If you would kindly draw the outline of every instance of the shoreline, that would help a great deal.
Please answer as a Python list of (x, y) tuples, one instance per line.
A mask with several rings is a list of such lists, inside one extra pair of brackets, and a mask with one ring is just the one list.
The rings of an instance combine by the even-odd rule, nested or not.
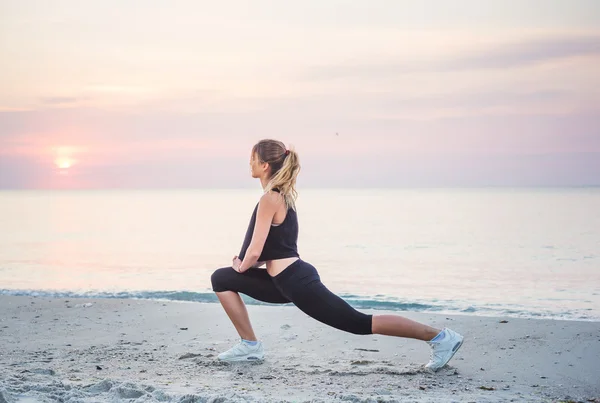
[[(519, 311), (513, 306), (508, 314), (500, 309), (493, 311), (488, 305), (475, 306), (470, 302), (468, 308), (442, 309), (435, 309), (440, 306), (451, 306), (453, 301), (442, 301), (436, 300), (435, 304), (428, 300), (414, 301), (402, 301), (387, 297), (381, 298), (377, 296), (364, 296), (353, 294), (341, 293), (337, 294), (358, 310), (372, 310), (373, 312), (400, 313), (408, 311), (427, 314), (448, 315), (460, 315), (493, 318), (507, 318), (541, 320), (555, 320), (600, 323), (600, 317), (585, 317), (565, 316), (558, 313), (541, 313), (528, 310), (524, 305)], [(212, 290), (199, 291), (181, 290), (148, 290), (104, 291), (96, 290), (89, 292), (81, 292), (66, 290), (42, 289), (0, 289), (0, 296), (13, 296), (58, 299), (119, 299), (190, 303), (219, 303), (218, 299)], [(246, 305), (267, 306), (294, 306), (290, 304), (271, 304), (255, 300), (241, 293), (242, 298)]]
[(294, 306), (247, 305), (255, 332), (265, 345), (266, 359), (262, 364), (227, 364), (218, 362), (215, 356), (240, 340), (220, 304), (140, 299), (60, 298), (0, 295), (0, 402), (42, 401), (60, 397), (64, 401), (100, 402), (127, 399), (146, 402), (157, 401), (238, 401), (276, 402), (341, 401), (363, 402), (524, 401), (600, 401), (600, 362), (600, 323), (589, 321), (487, 317), (483, 316), (361, 309), (364, 313), (397, 314), (438, 327), (447, 326), (465, 335), (465, 343), (447, 367), (434, 374), (422, 368), (429, 358), (429, 346), (421, 341), (377, 335), (354, 335), (331, 328), (307, 316)]

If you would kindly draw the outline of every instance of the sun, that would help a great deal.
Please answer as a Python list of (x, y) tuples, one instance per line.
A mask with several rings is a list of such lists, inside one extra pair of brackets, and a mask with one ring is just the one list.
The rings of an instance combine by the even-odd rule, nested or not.
[(74, 161), (72, 159), (64, 157), (60, 158), (57, 158), (55, 161), (56, 166), (60, 169), (64, 169), (65, 170), (71, 167), (72, 166)]
[(53, 157), (54, 157), (53, 161), (58, 173), (62, 175), (67, 174), (72, 170), (74, 166), (79, 164), (80, 160), (78, 155), (83, 151), (82, 147), (68, 146), (57, 146), (52, 148)]

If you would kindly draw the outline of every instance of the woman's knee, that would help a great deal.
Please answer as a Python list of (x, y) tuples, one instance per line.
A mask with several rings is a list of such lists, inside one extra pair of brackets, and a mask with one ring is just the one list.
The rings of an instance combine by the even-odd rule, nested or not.
[(365, 314), (361, 312), (357, 311), (358, 317), (354, 320), (351, 323), (348, 330), (351, 333), (359, 335), (368, 335), (373, 334), (372, 329), (372, 321), (373, 315)]
[(332, 312), (329, 318), (329, 320), (324, 322), (343, 331), (357, 335), (368, 335), (372, 334), (372, 316), (361, 312), (349, 306), (347, 309), (342, 309)]
[(211, 276), (211, 282), (213, 291), (216, 292), (228, 291), (231, 290), (232, 283), (231, 278), (232, 280), (232, 274), (235, 274), (235, 271), (230, 267), (226, 267), (215, 270)]
[(372, 329), (372, 315), (368, 315), (358, 311), (350, 312), (352, 313), (341, 311), (331, 311), (324, 315), (322, 313), (315, 315), (308, 315), (323, 323), (346, 332), (357, 335), (368, 335), (373, 334)]

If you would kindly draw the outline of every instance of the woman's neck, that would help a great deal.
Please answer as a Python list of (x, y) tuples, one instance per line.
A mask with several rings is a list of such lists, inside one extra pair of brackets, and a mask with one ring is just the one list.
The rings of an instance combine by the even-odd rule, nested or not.
[(269, 182), (269, 179), (267, 178), (260, 178), (262, 189), (263, 187), (263, 191), (265, 190)]

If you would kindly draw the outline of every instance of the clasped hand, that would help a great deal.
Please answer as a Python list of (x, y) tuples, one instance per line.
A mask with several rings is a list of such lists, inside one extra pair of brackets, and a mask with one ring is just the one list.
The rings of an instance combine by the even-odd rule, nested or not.
[(232, 264), (232, 268), (238, 272), (241, 273), (244, 271), (240, 271), (240, 267), (242, 262), (237, 255), (233, 257)]

